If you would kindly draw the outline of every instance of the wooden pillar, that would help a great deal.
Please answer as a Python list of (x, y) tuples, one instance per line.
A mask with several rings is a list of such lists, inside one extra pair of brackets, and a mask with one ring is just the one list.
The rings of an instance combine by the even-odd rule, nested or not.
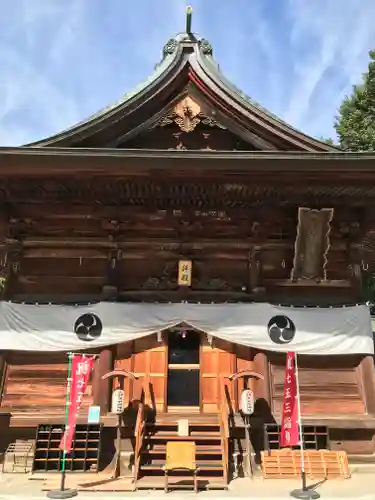
[(361, 362), (361, 375), (367, 411), (370, 415), (375, 415), (375, 372), (373, 356), (368, 355), (363, 358)]
[(268, 404), (270, 408), (272, 408), (272, 404), (270, 392), (269, 369), (268, 364), (268, 360), (266, 354), (262, 352), (257, 352), (254, 358), (254, 370), (260, 374), (264, 376), (264, 380), (258, 380), (256, 386), (255, 397), (264, 399)]
[(105, 415), (110, 409), (112, 379), (102, 380), (101, 377), (112, 370), (113, 370), (113, 353), (111, 348), (104, 348), (95, 363), (93, 378), (93, 404), (101, 407), (101, 415)]

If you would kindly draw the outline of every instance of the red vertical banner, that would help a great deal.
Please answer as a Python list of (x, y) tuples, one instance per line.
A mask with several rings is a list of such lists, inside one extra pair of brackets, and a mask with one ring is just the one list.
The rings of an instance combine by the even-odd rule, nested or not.
[(75, 432), (76, 422), (79, 412), (83, 396), (86, 390), (92, 369), (94, 365), (95, 356), (87, 356), (83, 354), (73, 354), (71, 362), (71, 371), (70, 380), (68, 380), (69, 394), (67, 416), (67, 425), (59, 447), (68, 454), (72, 449), (72, 445)]
[(294, 352), (288, 352), (287, 354), (285, 375), (283, 404), (282, 413), (282, 420), (280, 436), (280, 447), (291, 447), (300, 444), (299, 437), (299, 428), (298, 395), (297, 388), (296, 367), (295, 363), (296, 361)]

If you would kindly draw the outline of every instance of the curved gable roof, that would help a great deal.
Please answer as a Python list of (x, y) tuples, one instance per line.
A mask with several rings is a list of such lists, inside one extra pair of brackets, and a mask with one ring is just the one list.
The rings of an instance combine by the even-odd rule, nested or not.
[(140, 133), (149, 127), (154, 117), (160, 117), (177, 97), (187, 91), (187, 86), (193, 87), (210, 105), (220, 122), (227, 122), (228, 129), (235, 129), (242, 138), (252, 143), (257, 142), (258, 148), (268, 150), (329, 151), (335, 151), (336, 148), (306, 135), (287, 124), (244, 94), (225, 78), (212, 56), (212, 48), (208, 41), (189, 33), (182, 33), (168, 41), (163, 50), (163, 59), (156, 67), (152, 75), (134, 89), (124, 95), (121, 99), (74, 126), (48, 138), (26, 145), (30, 147), (111, 147), (119, 136), (126, 149), (126, 138)]

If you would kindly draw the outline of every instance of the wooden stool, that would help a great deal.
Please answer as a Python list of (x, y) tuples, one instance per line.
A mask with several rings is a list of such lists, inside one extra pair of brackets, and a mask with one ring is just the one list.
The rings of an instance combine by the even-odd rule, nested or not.
[(166, 463), (163, 468), (165, 473), (165, 486), (164, 490), (166, 494), (169, 489), (169, 472), (175, 470), (188, 470), (193, 473), (194, 485), (194, 489), (195, 493), (198, 493), (198, 481), (197, 474), (199, 470), (196, 466), (196, 446), (194, 442), (186, 441), (174, 441), (166, 443)]

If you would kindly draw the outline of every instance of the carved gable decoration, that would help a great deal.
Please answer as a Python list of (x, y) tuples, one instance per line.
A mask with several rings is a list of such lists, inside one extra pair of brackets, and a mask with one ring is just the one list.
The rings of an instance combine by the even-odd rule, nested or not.
[(327, 255), (330, 245), (330, 241), (329, 236), (331, 228), (331, 222), (333, 217), (334, 209), (328, 208), (317, 210), (299, 207), (298, 218), (297, 234), (295, 242), (295, 251), (293, 267), (291, 275), (292, 280), (304, 279), (313, 280), (326, 280), (326, 273)]
[(252, 150), (256, 149), (254, 145), (247, 142), (242, 139), (215, 119), (210, 113), (204, 112), (199, 102), (189, 95), (188, 95), (176, 103), (173, 108), (164, 116), (154, 123), (153, 127), (146, 132), (124, 142), (119, 143), (117, 147), (120, 148), (147, 149), (188, 150), (194, 149), (197, 150)]
[(186, 133), (193, 132), (199, 124), (222, 129), (226, 128), (212, 118), (207, 116), (202, 112), (199, 104), (189, 96), (187, 96), (178, 103), (171, 112), (160, 120), (157, 125), (163, 127), (175, 123), (181, 131)]

